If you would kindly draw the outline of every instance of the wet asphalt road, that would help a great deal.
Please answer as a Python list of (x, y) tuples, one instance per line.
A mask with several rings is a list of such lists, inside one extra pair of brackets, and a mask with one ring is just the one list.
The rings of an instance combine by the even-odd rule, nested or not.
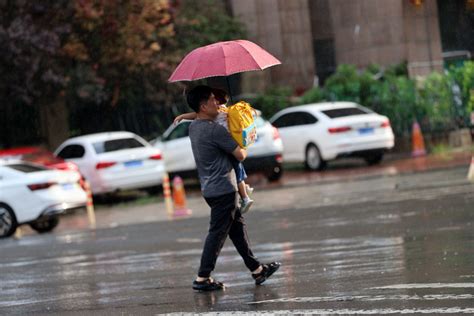
[(256, 286), (230, 241), (226, 242), (213, 277), (227, 284), (226, 291), (213, 293), (194, 293), (190, 287), (198, 265), (208, 219), (204, 217), (168, 222), (147, 223), (103, 229), (28, 236), (18, 240), (0, 240), (0, 315), (148, 315), (184, 312), (215, 314), (224, 311), (238, 313), (270, 312), (280, 314), (294, 313), (323, 315), (340, 314), (474, 314), (474, 185), (464, 182), (466, 169), (454, 169), (420, 174), (357, 180), (348, 182), (306, 185), (270, 190), (267, 194), (279, 208), (258, 209), (246, 216), (254, 251), (263, 262), (278, 260), (283, 264), (280, 270), (262, 286)]

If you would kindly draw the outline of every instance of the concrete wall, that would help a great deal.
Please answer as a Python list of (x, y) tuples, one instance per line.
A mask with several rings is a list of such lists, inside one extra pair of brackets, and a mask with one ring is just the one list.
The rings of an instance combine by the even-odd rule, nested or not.
[(405, 52), (405, 48), (402, 7), (402, 1), (398, 0), (386, 0), (382, 1), (374, 0), (354, 0), (350, 1), (338, 0), (331, 0), (330, 7), (333, 26), (336, 52), (336, 61), (338, 65), (342, 63), (355, 64), (358, 68), (363, 68), (372, 63), (383, 65), (395, 64), (404, 60)]
[(306, 89), (311, 87), (314, 76), (314, 61), (311, 37), (311, 28), (309, 16), (308, 0), (231, 0), (231, 5), (234, 16), (238, 18), (246, 25), (250, 40), (261, 46), (280, 60), (282, 65), (270, 68), (262, 72), (246, 73), (242, 75), (242, 91), (247, 92), (260, 92), (271, 86), (281, 85), (290, 86), (296, 89)]
[(438, 10), (436, 0), (426, 0), (418, 7), (413, 5), (407, 1), (403, 3), (404, 30), (406, 41), (406, 51), (405, 55), (408, 62), (409, 73), (411, 77), (418, 76), (424, 76), (434, 71), (442, 71), (443, 67), (442, 50), (438, 16)]

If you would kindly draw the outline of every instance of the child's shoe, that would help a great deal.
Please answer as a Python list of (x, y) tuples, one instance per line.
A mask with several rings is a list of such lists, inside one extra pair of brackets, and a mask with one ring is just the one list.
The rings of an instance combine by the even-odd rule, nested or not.
[(240, 209), (241, 214), (246, 214), (244, 213), (248, 212), (254, 201), (248, 197), (246, 198), (241, 200), (241, 204)]
[(248, 195), (251, 195), (253, 193), (254, 189), (254, 188), (251, 187), (247, 184), (245, 184), (245, 188)]

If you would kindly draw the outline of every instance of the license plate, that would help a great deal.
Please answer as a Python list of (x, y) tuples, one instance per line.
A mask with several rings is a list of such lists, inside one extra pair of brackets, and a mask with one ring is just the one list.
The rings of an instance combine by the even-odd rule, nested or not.
[(135, 167), (142, 166), (143, 162), (139, 160), (135, 160), (137, 161), (129, 161), (124, 163), (125, 167)]
[(66, 183), (68, 184), (62, 184), (63, 191), (64, 190), (72, 190), (74, 187), (74, 185), (70, 183)]
[(373, 134), (374, 132), (374, 128), (362, 128), (360, 129), (359, 130), (359, 134), (362, 135)]

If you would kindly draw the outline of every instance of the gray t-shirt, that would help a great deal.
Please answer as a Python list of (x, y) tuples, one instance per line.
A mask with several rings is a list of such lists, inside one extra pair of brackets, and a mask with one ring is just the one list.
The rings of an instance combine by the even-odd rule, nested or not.
[(237, 187), (236, 176), (231, 163), (229, 157), (238, 145), (225, 128), (213, 121), (196, 119), (189, 125), (189, 134), (191, 142), (193, 154), (195, 159), (200, 180), (202, 193), (205, 198), (215, 197), (237, 191)]

